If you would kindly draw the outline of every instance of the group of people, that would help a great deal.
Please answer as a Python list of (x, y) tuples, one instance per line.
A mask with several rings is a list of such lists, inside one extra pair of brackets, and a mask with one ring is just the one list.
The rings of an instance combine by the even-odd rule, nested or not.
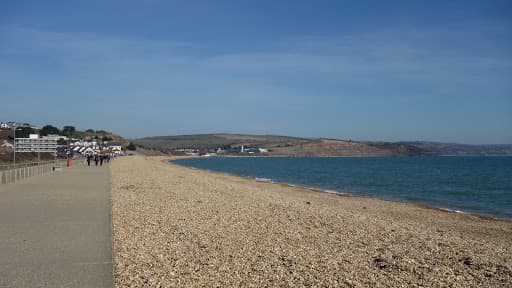
[(104, 161), (106, 161), (106, 163), (109, 163), (110, 159), (110, 155), (106, 154), (97, 154), (93, 155), (88, 155), (86, 156), (86, 160), (89, 167), (91, 165), (91, 161), (94, 161), (96, 166), (98, 166), (98, 163), (101, 167), (102, 166)]

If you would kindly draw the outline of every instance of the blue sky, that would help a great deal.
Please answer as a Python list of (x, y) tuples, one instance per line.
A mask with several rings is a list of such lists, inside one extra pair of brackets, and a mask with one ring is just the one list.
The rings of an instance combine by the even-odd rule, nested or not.
[(34, 124), (73, 125), (80, 129), (104, 129), (129, 137), (220, 132), (266, 134), (382, 141), (423, 140), (477, 144), (486, 143), (512, 143), (512, 1), (153, 1), (1, 1), (0, 6), (0, 120), (29, 122)]

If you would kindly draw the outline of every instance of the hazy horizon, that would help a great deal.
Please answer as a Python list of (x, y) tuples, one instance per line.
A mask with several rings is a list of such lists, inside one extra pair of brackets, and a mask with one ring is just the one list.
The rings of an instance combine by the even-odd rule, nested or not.
[(312, 138), (330, 138), (360, 141), (425, 141), (468, 144), (512, 144), (512, 1), (430, 1), (423, 3), (407, 1), (366, 1), (357, 3), (337, 1), (185, 1), (156, 1), (144, 2), (94, 1), (80, 2), (58, 1), (16, 1), (0, 3), (0, 121), (28, 122), (40, 126), (47, 124), (56, 126), (73, 125), (82, 130), (90, 128), (108, 130), (128, 138), (155, 136), (225, 133), (242, 134), (265, 134)]

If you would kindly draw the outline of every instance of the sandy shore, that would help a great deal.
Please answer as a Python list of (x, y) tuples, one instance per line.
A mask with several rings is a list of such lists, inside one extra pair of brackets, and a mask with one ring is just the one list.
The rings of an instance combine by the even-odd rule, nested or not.
[(512, 222), (501, 221), (425, 208), (415, 205), (366, 198), (342, 196), (190, 169), (164, 163), (161, 157), (146, 158), (136, 156), (117, 159), (111, 163), (111, 192), (113, 209), (115, 278), (116, 287), (382, 287), (512, 287)]

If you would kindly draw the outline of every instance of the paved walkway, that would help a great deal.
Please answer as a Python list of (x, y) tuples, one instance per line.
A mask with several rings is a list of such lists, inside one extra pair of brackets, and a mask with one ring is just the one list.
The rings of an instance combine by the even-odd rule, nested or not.
[(112, 259), (111, 210), (109, 195), (109, 166), (97, 167), (78, 166), (64, 169), (60, 172), (30, 178), (11, 184), (0, 184), (0, 287), (113, 287)]

